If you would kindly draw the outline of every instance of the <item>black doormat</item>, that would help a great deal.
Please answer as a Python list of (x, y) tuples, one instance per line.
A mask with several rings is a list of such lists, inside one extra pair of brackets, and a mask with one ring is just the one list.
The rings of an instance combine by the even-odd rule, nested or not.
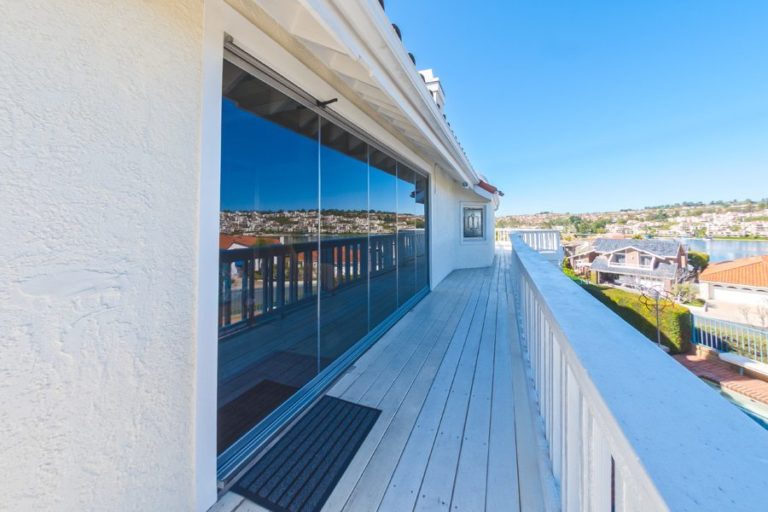
[(255, 425), (263, 419), (279, 405), (289, 398), (298, 388), (286, 385), (270, 380), (262, 380), (256, 385), (232, 401), (221, 407), (218, 412), (217, 439), (217, 453), (220, 454), (228, 447)]
[(324, 396), (246, 473), (234, 487), (233, 491), (270, 510), (277, 512), (314, 512), (320, 510), (382, 411), (328, 396)]

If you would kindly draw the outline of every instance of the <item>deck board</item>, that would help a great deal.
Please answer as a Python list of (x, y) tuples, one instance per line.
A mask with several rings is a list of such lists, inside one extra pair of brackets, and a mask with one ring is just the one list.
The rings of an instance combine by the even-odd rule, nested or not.
[[(390, 477), (399, 459), (399, 455), (408, 439), (413, 423), (419, 412), (442, 360), (461, 311), (464, 301), (454, 301), (454, 306), (446, 311), (447, 316), (444, 322), (439, 322), (435, 325), (437, 337), (433, 342), (430, 350), (421, 351), (425, 356), (420, 367), (415, 367), (416, 360), (414, 357), (412, 368), (405, 367), (396, 382), (378, 405), (386, 417), (387, 423), (380, 421), (376, 435), (379, 439), (378, 444), (372, 435), (368, 451), (359, 453), (358, 462), (362, 469), (359, 476), (350, 478), (355, 481), (355, 486), (349, 491), (340, 486), (337, 495), (339, 501), (349, 495), (344, 504), (344, 510), (376, 510)], [(329, 500), (329, 507), (325, 510), (337, 510)], [(469, 292), (465, 291), (456, 296), (460, 298)]]
[[(490, 281), (485, 279), (481, 288), (481, 295), (478, 307), (472, 319), (465, 345), (456, 373), (445, 403), (441, 419), (418, 494), (414, 511), (432, 511), (447, 510), (450, 506), (454, 482), (465, 429), (471, 391), (481, 345), (482, 335), (489, 295)], [(410, 468), (403, 466), (399, 471), (408, 472)]]
[[(509, 274), (509, 256), (500, 250), (493, 267), (455, 271), (387, 333), (330, 387), (328, 394), (383, 410), (380, 417), (324, 506), (322, 511), (396, 511), (419, 510), (494, 511), (545, 510), (544, 485), (541, 481), (547, 470), (536, 437), (536, 420), (516, 327)], [(237, 510), (249, 504), (246, 499)]]
[(481, 298), (481, 282), (463, 310), (459, 323), (452, 335), (449, 348), (435, 377), (410, 433), (396, 469), (391, 476), (380, 508), (384, 510), (411, 510), (416, 501), (423, 474), (426, 469), (448, 396), (462, 355), (464, 351), (471, 324)]
[(450, 510), (471, 512), (484, 509), (487, 479), (487, 467), (490, 431), (494, 362), (496, 338), (499, 275), (495, 272), (491, 282), (491, 288), (485, 314), (480, 348), (474, 374), (459, 458), (455, 476)]
[(520, 511), (520, 493), (517, 485), (509, 485), (509, 482), (518, 482), (519, 477), (517, 460), (511, 461), (508, 454), (517, 454), (516, 436), (509, 434), (515, 432), (516, 409), (513, 390), (509, 383), (513, 382), (512, 377), (510, 344), (511, 340), (510, 327), (504, 313), (510, 314), (507, 301), (507, 282), (505, 278), (500, 285), (498, 296), (498, 309), (494, 365), (493, 386), (487, 469), (487, 489), (485, 507), (488, 511), (503, 510), (514, 512)]

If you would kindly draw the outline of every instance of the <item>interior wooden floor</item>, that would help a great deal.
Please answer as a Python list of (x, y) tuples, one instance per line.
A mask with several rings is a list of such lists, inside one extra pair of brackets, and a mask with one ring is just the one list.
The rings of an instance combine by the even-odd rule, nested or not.
[[(530, 390), (517, 333), (511, 289), (508, 251), (499, 251), (493, 267), (457, 271), (451, 274), (336, 381), (327, 394), (382, 410), (382, 414), (324, 506), (323, 511), (403, 511), (407, 510), (526, 511), (545, 510), (551, 484), (546, 477), (548, 466), (537, 441), (539, 419), (532, 407)], [(219, 512), (264, 510), (230, 491), (213, 509)]]

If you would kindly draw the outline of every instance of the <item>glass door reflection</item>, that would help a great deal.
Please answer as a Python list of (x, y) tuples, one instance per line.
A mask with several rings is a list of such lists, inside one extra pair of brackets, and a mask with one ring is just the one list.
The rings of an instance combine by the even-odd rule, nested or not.
[[(270, 85), (245, 63), (237, 65), (225, 59), (223, 70), (220, 237), (219, 241), (218, 448), (220, 466), (240, 462), (250, 455), (244, 447), (260, 435), (280, 428), (282, 413), (315, 397), (297, 392), (309, 383), (333, 378), (338, 368), (322, 371), (389, 319), (428, 283), (426, 214), (428, 179), (297, 101), (288, 88)], [(273, 421), (262, 422), (274, 412)]]
[(369, 152), (369, 161), (370, 205), (369, 209), (370, 225), (370, 324), (372, 328), (379, 324), (397, 309), (397, 240), (396, 236), (397, 210), (397, 165), (395, 160), (382, 152), (372, 148)]
[(405, 165), (398, 163), (397, 170), (397, 226), (398, 262), (398, 305), (402, 305), (415, 295), (416, 289), (416, 229), (419, 210), (416, 202), (415, 173)]
[(368, 147), (366, 143), (332, 123), (324, 120), (321, 125), (320, 172), (320, 195), (321, 215), (320, 230), (321, 280), (320, 303), (320, 369), (324, 368), (368, 333)]
[(317, 342), (318, 194), (318, 115), (226, 60), (223, 79), (222, 128), (219, 294), (218, 452), (222, 453), (317, 374), (318, 361)]

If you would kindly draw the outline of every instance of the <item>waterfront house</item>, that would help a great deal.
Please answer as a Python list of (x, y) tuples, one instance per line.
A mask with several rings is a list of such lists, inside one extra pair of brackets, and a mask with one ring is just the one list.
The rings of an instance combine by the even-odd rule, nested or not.
[(768, 307), (768, 255), (743, 258), (710, 264), (699, 276), (701, 296), (707, 300), (716, 300), (728, 303), (751, 305), (762, 305)]
[(572, 269), (582, 276), (588, 276), (591, 264), (597, 256), (597, 254), (594, 249), (593, 241), (589, 240), (581, 240), (572, 243), (564, 247), (567, 257)]
[(442, 114), (443, 93), (432, 73), (421, 75), (381, 3), (375, 0), (200, 0), (99, 2), (74, 0), (44, 3), (6, 2), (3, 7), (0, 130), (2, 137), (0, 337), (0, 510), (218, 512), (272, 510), (545, 510), (690, 511), (759, 510), (768, 502), (768, 448), (764, 431), (562, 274), (545, 256), (560, 260), (559, 234), (547, 231), (512, 234), (496, 249), (493, 228), (500, 192), (472, 166)]
[(599, 238), (594, 241), (592, 249), (575, 256), (574, 268), (578, 268), (583, 261), (589, 261), (589, 271), (595, 273), (596, 282), (622, 285), (632, 287), (645, 287), (668, 291), (676, 284), (682, 281), (687, 269), (687, 256), (684, 245), (680, 241), (655, 239), (615, 239)]

